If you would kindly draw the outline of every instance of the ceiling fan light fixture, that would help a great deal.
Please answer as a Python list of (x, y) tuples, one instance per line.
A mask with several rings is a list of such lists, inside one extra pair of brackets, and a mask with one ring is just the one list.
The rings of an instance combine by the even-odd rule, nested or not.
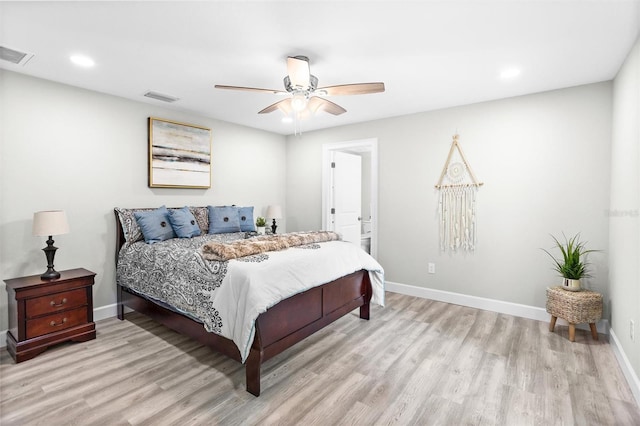
[(299, 112), (303, 111), (306, 107), (308, 102), (308, 97), (304, 94), (306, 93), (295, 93), (292, 98), (291, 102), (291, 106), (292, 108), (295, 112)]
[(281, 101), (277, 103), (277, 109), (281, 111), (285, 116), (289, 116), (292, 112), (293, 111), (290, 99), (286, 99), (288, 100)]
[(289, 76), (285, 76), (283, 80), (284, 80), (284, 86), (286, 91), (290, 93), (295, 93), (293, 92), (304, 90), (302, 91), (307, 91), (311, 92), (315, 91), (317, 87), (318, 81), (317, 77), (313, 76), (314, 75), (309, 75), (308, 82), (302, 85), (293, 85)]
[(333, 115), (338, 115), (348, 112), (344, 108), (320, 96), (349, 95), (358, 95), (385, 92), (384, 82), (342, 84), (318, 88), (318, 78), (310, 73), (308, 57), (303, 56), (287, 57), (287, 74), (284, 78), (285, 91), (238, 86), (214, 85), (219, 89), (227, 89), (289, 95), (286, 99), (276, 102), (259, 111), (258, 114), (267, 114), (279, 109), (286, 116), (291, 115), (295, 121), (308, 117), (319, 111), (323, 111)]

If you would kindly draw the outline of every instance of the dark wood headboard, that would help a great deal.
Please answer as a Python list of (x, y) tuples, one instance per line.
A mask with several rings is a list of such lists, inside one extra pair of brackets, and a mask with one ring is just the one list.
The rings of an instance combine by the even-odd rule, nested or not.
[(118, 215), (118, 212), (114, 209), (115, 218), (116, 222), (116, 238), (115, 261), (117, 266), (118, 259), (120, 250), (126, 241), (125, 239), (124, 232), (123, 228)]

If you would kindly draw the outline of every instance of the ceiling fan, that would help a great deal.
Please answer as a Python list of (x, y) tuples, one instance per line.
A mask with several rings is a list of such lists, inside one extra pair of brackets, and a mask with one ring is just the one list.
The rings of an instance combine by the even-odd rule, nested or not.
[(261, 110), (257, 114), (264, 114), (279, 110), (288, 115), (293, 111), (298, 115), (307, 112), (314, 113), (320, 109), (334, 115), (339, 115), (347, 112), (344, 108), (319, 96), (354, 95), (385, 92), (384, 82), (347, 84), (323, 87), (317, 88), (318, 78), (310, 74), (309, 59), (305, 56), (287, 57), (287, 69), (288, 75), (284, 77), (285, 91), (247, 87), (220, 85), (215, 85), (215, 88), (259, 92), (277, 94), (292, 94), (289, 98), (279, 101)]

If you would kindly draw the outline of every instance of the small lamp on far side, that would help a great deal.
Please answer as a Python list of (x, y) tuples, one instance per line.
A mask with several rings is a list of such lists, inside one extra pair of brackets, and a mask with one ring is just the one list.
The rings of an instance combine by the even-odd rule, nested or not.
[(60, 277), (60, 273), (54, 270), (54, 258), (57, 247), (53, 246), (54, 242), (51, 236), (65, 234), (69, 232), (69, 227), (65, 212), (61, 210), (56, 210), (52, 211), (42, 211), (34, 213), (32, 232), (34, 236), (48, 236), (47, 245), (43, 250), (47, 260), (47, 271), (40, 278), (46, 280), (56, 279)]
[(277, 225), (276, 224), (276, 219), (281, 219), (282, 217), (282, 211), (281, 206), (277, 205), (269, 205), (266, 212), (266, 217), (272, 219), (272, 223), (271, 227), (273, 234), (276, 234)]

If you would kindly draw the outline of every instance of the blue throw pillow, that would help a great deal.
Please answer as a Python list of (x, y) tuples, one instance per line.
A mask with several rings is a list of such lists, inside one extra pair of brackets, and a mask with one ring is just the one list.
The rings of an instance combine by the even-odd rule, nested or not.
[(238, 212), (238, 207), (226, 206), (208, 206), (209, 212), (209, 234), (231, 233), (236, 232), (241, 232)]
[(169, 219), (174, 231), (179, 238), (189, 238), (201, 235), (201, 231), (195, 218), (191, 211), (187, 206), (182, 208), (169, 210)]
[(134, 214), (136, 221), (142, 232), (146, 243), (151, 244), (173, 238), (175, 238), (175, 234), (170, 222), (168, 209), (164, 205), (157, 209), (148, 211), (136, 211)]
[(240, 227), (241, 231), (246, 232), (256, 232), (253, 216), (254, 207), (252, 206), (250, 207), (239, 207), (238, 212)]

